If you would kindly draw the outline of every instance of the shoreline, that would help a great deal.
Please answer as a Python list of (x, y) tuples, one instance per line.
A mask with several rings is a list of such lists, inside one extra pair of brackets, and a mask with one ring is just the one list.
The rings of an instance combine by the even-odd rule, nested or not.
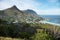
[(60, 24), (50, 22), (44, 21), (40, 21), (40, 23), (47, 24), (55, 25), (56, 26), (60, 26)]

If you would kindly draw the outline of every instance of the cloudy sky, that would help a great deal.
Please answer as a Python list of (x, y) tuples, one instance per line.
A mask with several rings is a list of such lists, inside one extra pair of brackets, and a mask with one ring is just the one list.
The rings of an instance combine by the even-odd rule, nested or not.
[(18, 6), (16, 7), (19, 8), (21, 10), (31, 9), (37, 12), (37, 14), (42, 15), (60, 15), (60, 0), (0, 0), (0, 10), (3, 10), (13, 6), (14, 5)]

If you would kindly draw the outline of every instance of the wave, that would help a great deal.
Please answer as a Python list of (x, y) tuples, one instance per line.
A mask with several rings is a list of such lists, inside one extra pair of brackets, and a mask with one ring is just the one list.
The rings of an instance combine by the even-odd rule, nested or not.
[(60, 24), (50, 22), (46, 21), (40, 21), (40, 23), (46, 24), (57, 25), (55, 26), (60, 26)]

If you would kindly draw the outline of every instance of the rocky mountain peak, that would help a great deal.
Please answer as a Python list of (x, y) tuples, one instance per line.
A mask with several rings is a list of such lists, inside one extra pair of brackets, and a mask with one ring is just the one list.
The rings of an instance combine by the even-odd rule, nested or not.
[(12, 9), (18, 9), (15, 5), (10, 8)]

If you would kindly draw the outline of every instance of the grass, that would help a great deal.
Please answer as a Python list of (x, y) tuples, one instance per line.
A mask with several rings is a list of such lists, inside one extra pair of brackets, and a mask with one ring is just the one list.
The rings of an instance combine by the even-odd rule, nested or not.
[(47, 34), (46, 33), (43, 29), (37, 29), (37, 34), (34, 36), (37, 36), (33, 39), (36, 40), (52, 40), (50, 36)]
[[(50, 24), (42, 24), (42, 23), (30, 23), (25, 25), (25, 23), (22, 24), (20, 26), (22, 26), (23, 27), (23, 24), (24, 24), (24, 28), (26, 25), (27, 27), (32, 27), (32, 28), (35, 28), (37, 32), (35, 33), (35, 35), (32, 36), (32, 37), (29, 37), (29, 39), (25, 39), (25, 38), (22, 39), (22, 38), (19, 37), (19, 38), (11, 38), (11, 37), (5, 37), (3, 36), (3, 37), (0, 37), (0, 40), (55, 40), (56, 37), (58, 37), (59, 34), (60, 34), (60, 26), (50, 25)], [(11, 27), (11, 29), (13, 29), (15, 31), (13, 28), (15, 27), (14, 27), (10, 25), (10, 26), (8, 26), (6, 25), (8, 27), (10, 28)], [(5, 25), (2, 25), (2, 27), (4, 27), (4, 31), (6, 27), (5, 27)], [(1, 24), (0, 27), (1, 27)], [(24, 35), (25, 33), (23, 34)], [(13, 28), (12, 27), (13, 27)], [(2, 30), (3, 30), (3, 29)], [(28, 33), (29, 34), (29, 33)], [(49, 33), (50, 33), (50, 34)], [(25, 37), (26, 37), (26, 36)]]
[(0, 37), (0, 40), (24, 40), (19, 38), (14, 38), (6, 37)]
[(58, 26), (47, 24), (40, 24), (41, 27), (46, 29), (47, 32), (48, 30), (50, 34), (51, 34), (56, 38), (59, 36), (60, 32), (60, 26)]

